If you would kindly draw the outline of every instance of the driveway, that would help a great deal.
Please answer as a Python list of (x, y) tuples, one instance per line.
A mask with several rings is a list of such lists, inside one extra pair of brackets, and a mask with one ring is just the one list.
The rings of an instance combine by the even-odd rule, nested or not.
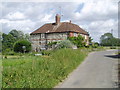
[(118, 59), (115, 55), (116, 50), (106, 50), (108, 51), (103, 51), (93, 52), (88, 55), (88, 56), (78, 68), (71, 73), (66, 80), (65, 80), (57, 86), (55, 87), (58, 88), (113, 88), (117, 87), (116, 83), (118, 79), (117, 77), (117, 73), (118, 74), (116, 70), (117, 70), (118, 64)]

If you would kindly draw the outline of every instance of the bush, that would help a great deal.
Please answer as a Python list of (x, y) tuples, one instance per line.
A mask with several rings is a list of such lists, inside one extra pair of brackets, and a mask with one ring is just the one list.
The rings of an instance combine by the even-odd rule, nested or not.
[(75, 45), (79, 48), (80, 47), (81, 47), (85, 46), (84, 37), (83, 38), (80, 34), (78, 37), (69, 37), (68, 39)]
[(30, 52), (31, 50), (31, 43), (29, 41), (25, 40), (19, 40), (21, 41), (17, 41), (14, 45), (14, 51), (17, 52), (22, 52), (20, 53), (26, 52)]
[(44, 55), (48, 55), (49, 56), (50, 55), (50, 51), (46, 51), (44, 50), (40, 52), (42, 53), (40, 54)]
[(61, 41), (57, 43), (55, 49), (66, 48), (72, 48), (73, 46), (73, 44), (68, 40), (63, 40), (65, 41)]

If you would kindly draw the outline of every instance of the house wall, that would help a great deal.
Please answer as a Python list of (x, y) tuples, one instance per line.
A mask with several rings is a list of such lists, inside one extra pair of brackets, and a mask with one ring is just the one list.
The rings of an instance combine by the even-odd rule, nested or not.
[(57, 41), (66, 40), (68, 36), (68, 34), (66, 33), (49, 33), (45, 34), (37, 34), (31, 35), (31, 36), (32, 50), (35, 51), (40, 51), (41, 48), (41, 50), (46, 48), (46, 46), (49, 42), (53, 42)]
[[(50, 42), (53, 42), (65, 40), (70, 36), (70, 32), (69, 34), (67, 33), (47, 33), (45, 34), (37, 34), (31, 35), (32, 51), (33, 50), (34, 51), (38, 51), (39, 53), (40, 49), (42, 49), (40, 50), (46, 49), (46, 45)], [(89, 45), (89, 36), (87, 35), (79, 34), (82, 35), (85, 39), (86, 45)], [(78, 36), (78, 34), (76, 33), (72, 33), (73, 36)]]
[(35, 35), (30, 35), (30, 38), (32, 46), (32, 50), (34, 51), (38, 51), (40, 47), (40, 45), (39, 41), (41, 38), (40, 34), (33, 34)]
[(47, 44), (50, 42), (61, 41), (62, 40), (66, 40), (68, 36), (68, 34), (66, 33), (51, 33), (46, 35), (48, 36), (46, 37), (47, 39)]

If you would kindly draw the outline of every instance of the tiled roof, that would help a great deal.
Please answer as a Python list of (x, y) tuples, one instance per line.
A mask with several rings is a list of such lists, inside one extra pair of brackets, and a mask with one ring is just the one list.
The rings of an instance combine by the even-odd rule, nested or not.
[(46, 24), (39, 28), (30, 34), (44, 33), (53, 33), (60, 32), (58, 33), (63, 32), (77, 32), (83, 34), (87, 34), (88, 36), (88, 32), (87, 32), (81, 28), (77, 25), (70, 22), (60, 22), (59, 24), (53, 23)]

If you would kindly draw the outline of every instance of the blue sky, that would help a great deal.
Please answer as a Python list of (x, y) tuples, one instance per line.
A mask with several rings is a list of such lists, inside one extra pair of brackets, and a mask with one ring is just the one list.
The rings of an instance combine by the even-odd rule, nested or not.
[(0, 25), (2, 25), (2, 32), (7, 33), (11, 30), (14, 29), (20, 30), (24, 32), (25, 33), (30, 33), (32, 32), (46, 23), (50, 23), (55, 22), (55, 15), (58, 13), (60, 13), (60, 6), (61, 8), (61, 14), (63, 15), (61, 18), (61, 22), (69, 22), (69, 20), (78, 25), (82, 28), (89, 32), (90, 36), (94, 39), (92, 40), (95, 41), (99, 42), (99, 39), (101, 35), (107, 32), (110, 32), (112, 28), (113, 30), (114, 36), (117, 37), (118, 35), (118, 0), (69, 0), (69, 3), (68, 0), (57, 1), (52, 0), (52, 2), (49, 2), (45, 0), (44, 1), (40, 0), (33, 0), (35, 1), (29, 0), (29, 2), (28, 2), (24, 0), (18, 0), (18, 2), (14, 2), (14, 0), (8, 0), (4, 1), (1, 1), (0, 5), (1, 11), (2, 16), (0, 16)]

